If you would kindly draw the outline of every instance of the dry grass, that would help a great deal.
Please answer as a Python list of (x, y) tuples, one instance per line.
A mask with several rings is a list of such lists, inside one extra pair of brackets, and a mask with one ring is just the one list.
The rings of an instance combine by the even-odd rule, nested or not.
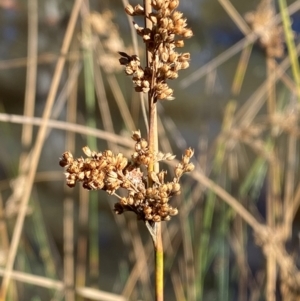
[[(65, 132), (65, 142), (50, 150), (56, 165), (59, 156), (65, 148), (73, 152), (85, 144), (82, 137), (90, 137), (88, 143), (129, 153), (133, 145), (129, 137), (132, 130), (139, 127), (148, 128), (144, 100), (131, 95), (119, 74), (117, 52), (125, 42), (116, 34), (112, 40), (97, 22), (103, 18), (113, 34), (115, 29), (113, 19), (110, 25), (110, 12), (91, 13), (86, 1), (78, 0), (74, 3), (61, 47), (60, 53), (38, 53), (38, 0), (28, 0), (28, 57), (0, 61), (0, 70), (11, 70), (27, 66), (23, 115), (0, 113), (0, 122), (8, 128), (15, 123), (21, 131), (21, 147), (18, 151), (19, 161), (16, 172), (0, 182), (0, 273), (2, 279), (0, 300), (93, 300), (150, 300), (154, 298), (151, 284), (153, 248), (151, 240), (137, 221), (122, 216), (112, 217), (107, 209), (112, 203), (105, 200), (103, 195), (93, 200), (84, 190), (74, 193), (68, 189), (52, 190), (49, 199), (61, 199), (62, 209), (52, 219), (62, 220), (61, 259), (52, 237), (49, 222), (38, 209), (46, 202), (39, 198), (37, 192), (47, 182), (53, 188), (58, 181), (64, 188), (63, 176), (58, 166), (44, 173), (41, 159), (49, 152), (47, 141), (53, 131)], [(268, 23), (262, 32), (237, 11), (229, 0), (218, 0), (220, 4), (245, 37), (234, 45), (180, 81), (180, 88), (188, 89), (235, 56), (239, 57), (231, 84), (231, 96), (226, 103), (221, 129), (213, 143), (203, 136), (199, 138), (198, 158), (195, 162), (196, 170), (186, 178), (186, 189), (183, 197), (176, 200), (181, 214), (174, 221), (162, 224), (166, 263), (166, 300), (240, 300), (295, 301), (300, 299), (300, 273), (297, 266), (297, 248), (292, 252), (287, 246), (297, 243), (298, 214), (300, 202), (299, 165), (299, 107), (300, 91), (298, 59), (300, 47), (293, 39), (288, 16), (300, 10), (300, 1), (294, 1), (285, 13), (285, 2), (280, 0), (281, 13), (275, 14), (270, 1), (261, 1), (266, 9)], [(185, 142), (171, 117), (165, 114), (164, 106), (160, 110), (158, 123), (161, 135), (159, 148), (164, 152), (178, 152), (185, 147)], [(258, 40), (265, 53), (265, 78), (241, 105), (243, 87), (247, 87), (247, 72), (252, 61), (253, 45)], [(42, 116), (35, 116), (36, 99), (35, 90), (39, 65), (56, 64)], [(280, 58), (274, 57), (281, 52), (277, 47), (280, 42), (265, 44), (261, 37), (272, 28), (282, 32), (287, 49)], [(106, 231), (120, 243), (108, 252), (102, 249), (98, 234)], [(83, 85), (86, 93), (84, 99), (94, 100), (94, 107), (88, 108), (80, 93)], [(42, 268), (38, 276), (31, 262), (41, 261)], [(110, 225), (97, 218), (103, 210), (110, 220)], [(135, 54), (140, 50), (132, 29), (132, 38)], [(251, 252), (261, 250), (263, 256), (252, 257)], [(89, 81), (82, 83), (82, 72), (86, 78), (92, 74)], [(65, 86), (62, 92), (58, 93), (60, 84)], [(210, 86), (206, 91), (214, 91), (215, 86)], [(38, 256), (33, 249), (33, 244), (38, 249)], [(107, 259), (109, 253), (116, 257)], [(279, 28), (282, 17), (284, 26)], [(61, 78), (67, 73), (65, 82)], [(28, 230), (32, 237), (28, 238)]]

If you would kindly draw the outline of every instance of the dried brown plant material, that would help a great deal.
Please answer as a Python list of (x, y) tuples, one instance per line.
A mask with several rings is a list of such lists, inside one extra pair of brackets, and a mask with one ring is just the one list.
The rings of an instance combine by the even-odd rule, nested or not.
[[(132, 211), (136, 213), (139, 219), (146, 221), (157, 222), (170, 220), (170, 218), (178, 213), (177, 208), (172, 207), (169, 202), (172, 197), (181, 193), (181, 186), (179, 183), (180, 178), (184, 173), (192, 171), (195, 166), (189, 161), (193, 155), (193, 149), (187, 149), (181, 160), (175, 168), (175, 175), (170, 182), (166, 182), (167, 171), (162, 170), (156, 173), (153, 170), (149, 176), (147, 173), (147, 167), (150, 161), (172, 160), (176, 157), (169, 153), (165, 154), (161, 153), (153, 154), (149, 151), (148, 142), (142, 137), (139, 130), (132, 133), (132, 138), (135, 142), (134, 152), (130, 161), (120, 153), (116, 154), (109, 150), (102, 152), (97, 152), (90, 150), (87, 146), (82, 149), (87, 158), (81, 158), (74, 159), (73, 155), (68, 151), (63, 154), (59, 164), (66, 169), (65, 175), (68, 187), (74, 187), (77, 182), (81, 182), (84, 188), (90, 190), (103, 190), (112, 195), (115, 195), (119, 200), (114, 209), (118, 215), (126, 211)], [(116, 192), (120, 189), (127, 191), (127, 195), (122, 197)], [(148, 176), (151, 180), (151, 186), (149, 185)]]
[[(181, 12), (176, 10), (179, 4), (179, 0), (166, 0), (164, 1), (151, 1), (152, 11), (148, 17), (151, 21), (152, 25), (152, 29), (142, 27), (135, 23), (134, 26), (138, 35), (142, 37), (148, 51), (152, 57), (149, 68), (140, 66), (140, 60), (137, 55), (129, 55), (123, 51), (118, 53), (122, 56), (119, 60), (120, 64), (125, 66), (125, 73), (131, 76), (137, 92), (149, 93), (155, 100), (160, 99), (173, 100), (173, 90), (168, 86), (167, 81), (178, 78), (178, 71), (189, 67), (190, 53), (180, 53), (176, 52), (175, 47), (179, 48), (184, 46), (184, 39), (192, 37), (193, 34), (191, 29), (187, 28), (186, 20)], [(135, 7), (129, 4), (125, 8), (126, 13), (131, 16), (144, 15), (144, 10), (138, 5)]]
[[(90, 24), (92, 28), (94, 33), (98, 35), (101, 41), (101, 48), (100, 54), (97, 59), (102, 68), (108, 73), (116, 72), (120, 72), (122, 69), (118, 61), (118, 51), (121, 49), (125, 49), (125, 46), (123, 40), (120, 35), (120, 32), (113, 20), (114, 19), (114, 15), (111, 11), (107, 10), (102, 13), (93, 12), (89, 14), (86, 20)], [(94, 47), (97, 47), (95, 43)], [(81, 40), (84, 42), (84, 39)]]
[(265, 49), (268, 56), (271, 57), (281, 58), (284, 53), (284, 44), (283, 29), (281, 25), (272, 24), (273, 20), (275, 16), (275, 11), (271, 3), (267, 2), (269, 1), (262, 0), (255, 11), (248, 12), (245, 16), (246, 21), (247, 21), (251, 28), (259, 37), (258, 41), (261, 47)]
[(134, 7), (132, 5), (128, 4), (127, 4), (125, 8), (125, 11), (128, 15), (133, 16), (144, 15), (144, 8), (140, 5), (139, 4)]
[[(150, 148), (147, 140), (141, 137), (140, 131), (134, 131), (131, 138), (136, 142), (130, 159), (125, 158), (122, 153), (116, 154), (109, 150), (102, 152), (95, 152), (86, 147), (82, 148), (87, 158), (76, 158), (68, 151), (63, 154), (59, 164), (66, 169), (65, 173), (67, 185), (73, 188), (79, 181), (85, 189), (94, 190), (103, 190), (112, 195), (116, 196), (118, 200), (114, 209), (117, 215), (129, 210), (135, 212), (139, 219), (152, 223), (169, 220), (178, 213), (177, 208), (173, 208), (170, 203), (171, 198), (181, 193), (180, 179), (183, 174), (192, 171), (195, 166), (189, 161), (193, 155), (193, 149), (186, 150), (181, 160), (174, 169), (175, 176), (171, 180), (167, 181), (167, 172), (163, 170), (153, 171), (150, 167), (156, 162), (164, 160), (171, 161), (176, 157), (170, 153), (162, 153)], [(177, 78), (179, 70), (188, 68), (190, 59), (190, 53), (176, 53), (176, 47), (184, 47), (184, 38), (189, 38), (194, 34), (187, 26), (186, 20), (181, 12), (175, 11), (180, 1), (176, 0), (151, 0), (152, 11), (145, 16), (144, 8), (140, 5), (133, 6), (129, 4), (125, 9), (126, 13), (132, 16), (143, 16), (151, 20), (152, 28), (144, 28), (134, 22), (134, 27), (138, 35), (142, 37), (151, 58), (147, 67), (142, 67), (140, 59), (137, 55), (128, 55), (126, 51), (120, 52), (125, 47), (114, 48), (110, 43), (110, 37), (118, 34), (116, 29), (111, 23), (112, 15), (108, 13), (102, 14), (91, 14), (89, 20), (95, 31), (102, 37), (106, 37), (104, 45), (107, 49), (116, 51), (120, 53), (119, 64), (125, 66), (125, 73), (131, 76), (137, 92), (149, 93), (154, 105), (158, 99), (173, 100), (173, 90), (167, 85), (167, 80)], [(118, 190), (126, 191), (122, 197)]]

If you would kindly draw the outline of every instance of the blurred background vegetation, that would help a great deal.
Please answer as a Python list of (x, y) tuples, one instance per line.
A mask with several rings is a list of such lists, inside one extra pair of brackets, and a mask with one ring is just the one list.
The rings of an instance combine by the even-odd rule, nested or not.
[[(114, 202), (101, 192), (88, 192), (66, 187), (63, 172), (58, 164), (60, 155), (67, 149), (80, 156), (85, 145), (98, 150), (111, 149), (129, 154), (133, 144), (130, 140), (131, 130), (140, 129), (146, 135), (143, 104), (119, 64), (118, 50), (134, 54), (134, 44), (143, 56), (143, 46), (131, 32), (131, 24), (123, 10), (125, 0), (98, 1), (40, 0), (0, 0), (0, 272), (2, 300), (153, 300), (152, 243), (143, 223), (130, 214), (115, 216), (112, 209)], [(190, 68), (181, 72), (179, 78), (172, 83), (176, 100), (159, 103), (160, 150), (181, 156), (186, 146), (194, 147), (196, 171), (185, 178), (184, 193), (173, 201), (181, 213), (164, 225), (165, 265), (165, 300), (211, 301), (300, 300), (299, 251), (300, 205), (299, 164), (299, 119), (300, 81), (299, 62), (300, 1), (183, 0), (179, 5), (195, 35), (187, 42), (183, 51), (189, 51), (192, 57)]]

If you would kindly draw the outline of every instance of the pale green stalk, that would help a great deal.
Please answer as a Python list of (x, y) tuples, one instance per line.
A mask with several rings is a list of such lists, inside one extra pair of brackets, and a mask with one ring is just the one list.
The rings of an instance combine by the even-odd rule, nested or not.
[(291, 22), (289, 14), (287, 9), (287, 5), (286, 0), (279, 0), (279, 6), (283, 24), (285, 37), (285, 40), (287, 47), (291, 64), (292, 71), (294, 79), (296, 84), (298, 96), (298, 102), (300, 99), (300, 71), (297, 52), (294, 39), (294, 34), (291, 26)]
[[(163, 248), (161, 227), (161, 223), (159, 222), (154, 224), (153, 229), (152, 236), (154, 245), (155, 263), (155, 301), (163, 301), (164, 298), (163, 293)], [(157, 117), (157, 113), (156, 100), (153, 95), (152, 91), (153, 86), (148, 95), (149, 111), (149, 131), (148, 133), (149, 149), (152, 154), (158, 153), (158, 140)], [(152, 12), (151, 4), (151, 0), (144, 0), (145, 20), (145, 28), (152, 28), (152, 22), (146, 17)], [(149, 186), (153, 185), (152, 184), (152, 180), (150, 177), (152, 171), (158, 172), (159, 168), (158, 164), (153, 161), (149, 164), (148, 168), (149, 182)], [(149, 66), (152, 59), (151, 53), (146, 49), (147, 66)]]
[[(94, 69), (93, 51), (91, 48), (92, 35), (90, 26), (87, 21), (83, 21), (83, 33), (85, 41), (88, 46), (83, 50), (84, 70), (85, 98), (86, 103), (87, 117), (87, 126), (91, 128), (97, 128), (95, 117), (96, 107), (95, 91), (94, 80)], [(89, 193), (89, 229), (91, 240), (90, 238), (89, 243), (90, 273), (93, 280), (97, 280), (99, 273), (99, 258), (98, 229), (98, 197), (96, 193)], [(92, 136), (87, 136), (87, 144), (93, 149), (97, 149), (97, 145), (96, 138)]]

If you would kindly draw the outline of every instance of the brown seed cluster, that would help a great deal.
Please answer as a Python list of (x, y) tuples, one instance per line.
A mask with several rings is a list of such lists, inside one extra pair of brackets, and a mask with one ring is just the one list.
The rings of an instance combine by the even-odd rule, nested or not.
[(68, 187), (74, 187), (77, 182), (82, 182), (85, 189), (94, 190), (102, 189), (106, 191), (110, 194), (113, 194), (116, 190), (120, 188), (122, 183), (119, 179), (119, 175), (121, 175), (128, 163), (127, 159), (120, 153), (115, 155), (109, 150), (99, 153), (92, 151), (87, 147), (82, 148), (88, 158), (82, 158), (74, 159), (72, 154), (68, 151), (63, 154), (59, 163), (62, 167), (66, 167), (66, 172), (65, 174)]
[[(88, 147), (84, 147), (83, 150), (87, 157), (74, 159), (70, 152), (65, 152), (59, 162), (61, 166), (66, 168), (66, 179), (68, 187), (74, 187), (77, 182), (82, 182), (83, 187), (90, 190), (103, 190), (110, 194), (115, 195), (120, 200), (115, 205), (115, 213), (120, 214), (126, 211), (132, 211), (136, 213), (139, 219), (146, 221), (156, 222), (168, 220), (179, 212), (177, 209), (172, 207), (169, 203), (170, 197), (180, 194), (181, 190), (179, 179), (184, 173), (192, 171), (195, 166), (189, 161), (193, 155), (192, 149), (187, 149), (182, 159), (175, 168), (175, 175), (171, 182), (165, 182), (166, 171), (152, 172), (149, 176), (146, 171), (150, 160), (173, 160), (174, 156), (170, 154), (164, 154), (160, 153), (154, 155), (149, 152), (148, 142), (140, 136), (140, 131), (133, 132), (132, 138), (136, 142), (135, 151), (132, 156), (132, 160), (128, 161), (121, 153), (115, 155), (109, 150), (102, 152), (97, 152), (91, 151)], [(127, 196), (121, 196), (115, 192), (121, 188), (125, 189)], [(148, 185), (150, 179), (152, 185)]]
[(193, 34), (191, 29), (187, 28), (186, 20), (181, 12), (176, 10), (179, 4), (179, 0), (152, 0), (151, 5), (153, 9), (149, 16), (145, 16), (144, 8), (139, 5), (134, 7), (128, 4), (125, 9), (126, 13), (132, 16), (143, 16), (148, 18), (152, 24), (152, 28), (141, 27), (135, 23), (134, 24), (137, 34), (141, 36), (147, 47), (148, 52), (151, 53), (152, 57), (149, 67), (141, 68), (139, 56), (135, 55), (131, 56), (123, 52), (120, 52), (121, 57), (119, 61), (121, 65), (126, 65), (125, 70), (126, 74), (131, 76), (137, 92), (151, 93), (155, 100), (160, 99), (173, 100), (173, 91), (167, 84), (167, 79), (176, 79), (178, 76), (178, 71), (189, 67), (190, 53), (177, 53), (175, 47), (183, 47), (184, 43), (183, 39), (192, 37)]
[(281, 58), (284, 54), (284, 44), (283, 30), (282, 26), (278, 25), (272, 25), (273, 20), (275, 16), (275, 11), (271, 4), (266, 0), (261, 1), (256, 10), (248, 13), (245, 16), (246, 21), (248, 22), (251, 28), (259, 37), (258, 41), (259, 41), (260, 46), (266, 50), (266, 54), (271, 57)]

